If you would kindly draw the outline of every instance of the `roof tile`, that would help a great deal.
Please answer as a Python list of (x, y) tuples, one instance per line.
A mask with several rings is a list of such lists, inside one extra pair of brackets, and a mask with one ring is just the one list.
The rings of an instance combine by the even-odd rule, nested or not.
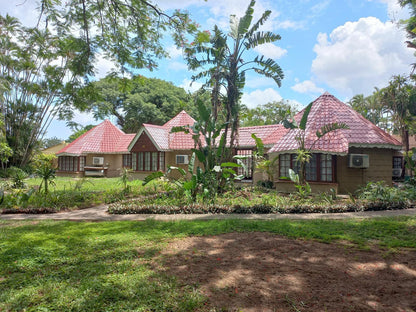
[[(363, 117), (357, 112), (327, 92), (314, 101), (308, 117), (308, 122), (306, 126), (306, 134), (305, 147), (314, 151), (347, 154), (349, 146), (387, 146), (397, 149), (401, 147), (401, 143)], [(295, 151), (298, 147), (295, 137), (299, 134), (299, 129), (292, 129), (285, 134), (280, 141), (275, 144), (270, 151), (272, 152)], [(337, 130), (326, 135), (317, 141), (316, 131), (326, 124), (336, 123), (345, 123), (351, 129), (343, 129)], [(299, 122), (303, 115), (304, 110), (295, 115), (296, 122)]]
[(85, 133), (62, 149), (56, 154), (82, 155), (88, 153), (128, 153), (128, 146), (135, 135), (136, 134), (126, 134), (115, 126), (108, 120), (106, 120)]

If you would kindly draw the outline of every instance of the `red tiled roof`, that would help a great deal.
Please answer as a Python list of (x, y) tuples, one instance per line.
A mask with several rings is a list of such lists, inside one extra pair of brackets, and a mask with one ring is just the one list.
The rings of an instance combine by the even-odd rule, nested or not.
[[(163, 126), (160, 126), (148, 124), (143, 124), (143, 128), (145, 132), (146, 131), (153, 142), (159, 150), (169, 150), (169, 129)], [(135, 143), (141, 134), (141, 132), (140, 131), (132, 142), (133, 145)]]
[[(144, 124), (142, 129), (131, 143), (129, 148), (131, 149), (143, 131), (146, 131), (155, 145), (160, 150), (189, 150), (195, 147), (195, 144), (191, 134), (182, 132), (171, 132), (171, 128), (179, 126), (192, 126), (196, 121), (184, 111), (183, 111), (162, 126)], [(238, 147), (249, 148), (255, 147), (255, 143), (251, 136), (254, 133), (263, 140), (263, 143), (270, 146), (279, 140), (288, 130), (281, 125), (265, 125), (267, 126), (244, 127), (240, 128), (238, 136)]]
[(251, 135), (254, 133), (257, 137), (261, 138), (265, 146), (274, 144), (280, 140), (282, 136), (286, 134), (289, 131), (283, 125), (279, 124), (275, 125), (256, 126), (248, 127), (240, 127), (238, 135), (238, 147), (252, 147), (256, 145), (254, 140)]
[[(309, 149), (317, 138), (316, 131), (326, 124), (336, 123), (345, 123), (351, 129), (345, 129), (337, 130), (326, 135), (316, 142), (311, 151), (341, 154), (347, 154), (349, 146), (368, 147), (384, 147), (396, 149), (401, 149), (401, 143), (363, 117), (351, 108), (330, 94), (326, 92), (314, 101), (308, 117), (308, 122), (306, 126), (306, 134), (305, 147)], [(277, 142), (269, 152), (276, 152), (293, 151), (298, 148), (296, 137), (300, 130), (296, 129), (292, 129)], [(295, 116), (296, 121), (299, 123), (303, 115), (304, 109)]]
[(115, 126), (108, 120), (106, 120), (85, 133), (65, 147), (58, 152), (57, 155), (67, 154), (68, 155), (81, 155), (89, 153), (128, 153), (128, 147), (135, 134), (126, 134)]
[(170, 120), (163, 125), (163, 127), (170, 129), (174, 128), (172, 127), (183, 126), (192, 126), (195, 122), (195, 120), (188, 114), (183, 110), (180, 113)]
[(191, 126), (196, 122), (193, 118), (184, 111), (182, 111), (169, 121), (162, 126), (153, 125), (149, 124), (143, 124), (142, 130), (138, 133), (130, 144), (129, 149), (131, 149), (141, 135), (145, 130), (157, 148), (162, 151), (171, 150), (189, 150), (194, 148), (194, 142), (192, 138), (192, 134), (188, 134), (181, 132), (171, 132), (173, 127), (186, 126)]

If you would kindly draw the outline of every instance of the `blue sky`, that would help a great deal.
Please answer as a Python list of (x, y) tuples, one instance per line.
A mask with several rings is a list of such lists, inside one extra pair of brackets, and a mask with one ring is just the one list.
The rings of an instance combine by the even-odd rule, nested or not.
[[(270, 79), (264, 78), (253, 73), (248, 75), (242, 102), (250, 107), (283, 99), (288, 100), (299, 106), (306, 105), (327, 90), (343, 101), (347, 101), (356, 94), (370, 95), (376, 87), (385, 87), (392, 75), (410, 73), (410, 64), (415, 61), (413, 51), (405, 46), (405, 32), (398, 26), (398, 21), (407, 17), (407, 10), (399, 7), (396, 0), (300, 0), (296, 1), (284, 0), (257, 0), (255, 8), (255, 20), (266, 10), (272, 10), (272, 15), (262, 29), (272, 31), (281, 35), (281, 40), (249, 53), (246, 58), (253, 57), (259, 53), (272, 58), (282, 67), (285, 77), (280, 88)], [(212, 30), (215, 23), (227, 33), (230, 14), (243, 15), (250, 0), (154, 0), (165, 11), (176, 9), (187, 10), (203, 29)], [(170, 52), (171, 58), (159, 61), (159, 69), (152, 72), (141, 70), (139, 74), (149, 77), (155, 77), (169, 81), (190, 91), (197, 89), (204, 81), (199, 81), (190, 86), (192, 72), (188, 71), (181, 52), (173, 46), (168, 38), (164, 41), (166, 49)], [(8, 13), (21, 19), (23, 23), (30, 24), (35, 14), (27, 14), (35, 9), (35, 2), (31, 0), (7, 1), (2, 0), (0, 4), (0, 14)], [(46, 136), (65, 139), (72, 133), (63, 122), (55, 121), (51, 126)], [(99, 123), (86, 114), (77, 113), (75, 121), (84, 124), (94, 124)], [(102, 77), (111, 67), (111, 62), (101, 59), (98, 65), (99, 71), (97, 76)]]

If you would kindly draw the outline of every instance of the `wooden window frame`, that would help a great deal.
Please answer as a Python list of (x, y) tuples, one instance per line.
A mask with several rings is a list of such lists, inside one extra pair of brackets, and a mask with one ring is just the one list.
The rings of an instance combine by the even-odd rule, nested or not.
[[(315, 153), (312, 155), (316, 155), (314, 160), (316, 164), (315, 170), (316, 174), (316, 178), (315, 180), (307, 179), (308, 182), (329, 183), (335, 183), (336, 181), (336, 157), (335, 155), (331, 155), (332, 177), (331, 181), (325, 181), (321, 179), (321, 155), (326, 155), (324, 154), (319, 153)], [(285, 155), (290, 155), (290, 169), (295, 170), (296, 168), (296, 154), (283, 154), (279, 156), (279, 177), (283, 176), (282, 173), (282, 160), (280, 156)]]
[[(165, 170), (165, 152), (136, 152), (138, 153), (134, 153), (132, 157), (135, 157), (136, 162), (136, 166), (135, 171), (144, 172), (166, 171)], [(133, 159), (132, 162), (133, 164)]]
[(85, 164), (85, 156), (59, 156), (58, 159), (58, 171), (65, 172), (78, 172), (83, 171)]

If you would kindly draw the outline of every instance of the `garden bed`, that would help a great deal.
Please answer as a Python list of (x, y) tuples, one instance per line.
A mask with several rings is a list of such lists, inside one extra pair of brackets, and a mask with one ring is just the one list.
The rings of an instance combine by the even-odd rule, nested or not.
[(239, 196), (236, 192), (234, 198), (230, 195), (217, 199), (216, 203), (206, 203), (200, 202), (192, 203), (188, 203), (176, 198), (172, 195), (163, 194), (155, 196), (145, 197), (117, 202), (113, 203), (108, 206), (108, 212), (112, 214), (271, 214), (276, 213), (280, 214), (285, 213), (333, 213), (386, 210), (401, 209), (406, 209), (414, 206), (413, 202), (406, 200), (384, 202), (386, 201), (376, 200), (337, 199), (333, 200), (329, 198), (324, 199), (320, 197), (312, 197), (301, 199), (291, 196), (278, 195), (274, 192), (266, 194), (261, 194), (249, 193), (248, 198)]

